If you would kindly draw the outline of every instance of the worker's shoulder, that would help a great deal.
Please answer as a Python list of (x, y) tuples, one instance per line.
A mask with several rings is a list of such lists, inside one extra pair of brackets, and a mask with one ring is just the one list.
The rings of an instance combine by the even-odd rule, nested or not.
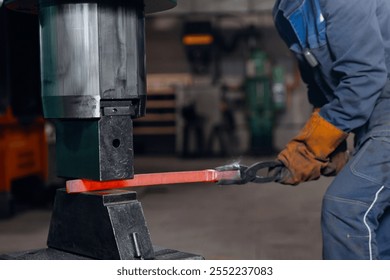
[(338, 16), (338, 15), (343, 16), (348, 15), (356, 17), (360, 14), (366, 14), (371, 12), (375, 12), (376, 8), (380, 6), (382, 2), (388, 2), (388, 0), (369, 0), (371, 1), (363, 0), (307, 0), (309, 1), (313, 1), (318, 3), (323, 15), (324, 15), (325, 19), (329, 17)]

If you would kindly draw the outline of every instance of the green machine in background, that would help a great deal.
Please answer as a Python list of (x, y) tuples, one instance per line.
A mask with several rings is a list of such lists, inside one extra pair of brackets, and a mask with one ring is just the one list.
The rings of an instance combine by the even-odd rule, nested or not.
[(253, 50), (247, 65), (247, 77), (245, 83), (246, 100), (248, 111), (248, 122), (250, 134), (250, 144), (249, 153), (261, 155), (272, 154), (274, 151), (273, 140), (273, 132), (275, 124), (276, 113), (284, 109), (285, 103), (285, 95), (283, 79), (284, 76), (282, 67), (271, 67), (266, 54), (262, 51), (258, 50)]

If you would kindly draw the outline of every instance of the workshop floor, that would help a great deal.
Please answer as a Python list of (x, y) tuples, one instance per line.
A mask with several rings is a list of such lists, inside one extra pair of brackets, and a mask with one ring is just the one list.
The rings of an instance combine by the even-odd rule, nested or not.
[[(320, 209), (322, 196), (331, 179), (323, 178), (321, 180), (304, 184), (298, 187), (291, 187), (270, 183), (261, 185), (253, 184), (237, 186), (220, 186), (212, 184), (193, 184), (146, 188), (137, 190), (151, 234), (153, 243), (167, 248), (203, 255), (207, 259), (321, 259)], [(31, 209), (20, 211), (12, 218), (0, 221), (0, 253), (16, 252), (45, 247), (51, 213), (49, 206), (44, 209)], [(227, 158), (199, 159), (183, 159), (172, 157), (138, 157), (135, 162), (136, 173), (206, 169), (230, 163)], [(244, 158), (240, 160), (246, 165), (265, 158)]]

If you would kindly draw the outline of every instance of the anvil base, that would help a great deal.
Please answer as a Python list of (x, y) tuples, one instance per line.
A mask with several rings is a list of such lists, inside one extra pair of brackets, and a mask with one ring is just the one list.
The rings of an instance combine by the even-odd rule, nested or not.
[(136, 192), (123, 189), (117, 190), (71, 194), (66, 193), (65, 189), (59, 189), (56, 195), (47, 243), (48, 248), (4, 255), (0, 255), (0, 259), (50, 260), (83, 259), (118, 260), (146, 260), (203, 259), (202, 256), (166, 249), (152, 245), (149, 232), (145, 220), (141, 204), (136, 198)]
[[(75, 254), (70, 253), (63, 251), (50, 248), (41, 249), (21, 252), (0, 255), (0, 260), (91, 260), (91, 258)], [(153, 246), (155, 256), (154, 260), (201, 260), (205, 259), (202, 256), (178, 251), (164, 248), (156, 246)]]

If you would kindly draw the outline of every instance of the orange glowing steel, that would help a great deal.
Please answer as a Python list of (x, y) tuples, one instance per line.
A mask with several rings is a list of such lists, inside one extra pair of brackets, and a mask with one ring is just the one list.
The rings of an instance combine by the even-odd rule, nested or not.
[(237, 179), (240, 178), (240, 171), (236, 170), (226, 171), (219, 171), (211, 169), (195, 171), (167, 172), (161, 173), (139, 174), (135, 175), (133, 179), (106, 181), (103, 182), (81, 179), (70, 180), (66, 182), (66, 188), (68, 193), (76, 193), (93, 191), (113, 189), (121, 188), (140, 187), (160, 185), (171, 184), (196, 183), (197, 182), (217, 182), (221, 180)]

